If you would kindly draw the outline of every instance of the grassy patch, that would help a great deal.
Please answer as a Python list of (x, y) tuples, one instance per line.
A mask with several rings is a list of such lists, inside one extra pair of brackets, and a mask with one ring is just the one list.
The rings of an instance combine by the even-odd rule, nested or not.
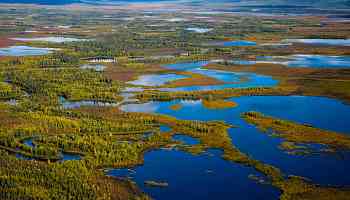
[(188, 76), (190, 76), (187, 78), (176, 80), (162, 86), (162, 87), (169, 88), (177, 87), (194, 86), (198, 86), (217, 85), (223, 84), (225, 83), (221, 81), (214, 78), (213, 78), (203, 75), (190, 72), (177, 72), (177, 74)]
[(202, 102), (203, 106), (209, 109), (220, 109), (233, 108), (238, 106), (238, 104), (234, 102), (230, 101), (220, 100), (202, 100)]
[(169, 108), (174, 111), (177, 111), (182, 109), (182, 105), (180, 104), (173, 104), (175, 105), (171, 105)]
[[(346, 135), (330, 131), (320, 129), (312, 127), (308, 125), (299, 124), (291, 121), (279, 119), (264, 115), (260, 113), (256, 112), (248, 112), (242, 114), (242, 118), (246, 120), (247, 122), (256, 126), (261, 130), (268, 133), (270, 129), (279, 137), (283, 138), (289, 142), (302, 143), (313, 143), (326, 145), (336, 149), (350, 149), (350, 137)], [(294, 148), (295, 146), (288, 145), (284, 145), (285, 147), (290, 148)]]

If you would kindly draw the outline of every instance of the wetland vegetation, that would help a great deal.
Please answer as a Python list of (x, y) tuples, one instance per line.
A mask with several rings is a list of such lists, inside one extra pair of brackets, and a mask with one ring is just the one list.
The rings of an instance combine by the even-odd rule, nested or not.
[(232, 108), (238, 106), (235, 102), (219, 100), (203, 100), (202, 102), (203, 106), (209, 109), (219, 109)]
[[(222, 4), (186, 4), (166, 2), (149, 4), (65, 5), (48, 6), (44, 5), (0, 4), (0, 199), (110, 199), (122, 200), (203, 199), (225, 199), (235, 196), (240, 199), (279, 199), (284, 200), (305, 199), (349, 199), (350, 180), (347, 175), (349, 166), (350, 128), (346, 121), (350, 112), (350, 102), (349, 39), (349, 21), (331, 21), (333, 15), (259, 15), (259, 9), (254, 11), (249, 7), (240, 7), (244, 13), (230, 11)], [(319, 169), (310, 171), (307, 166), (317, 165)], [(295, 11), (294, 6), (286, 9)], [(192, 181), (196, 184), (188, 185)]]
[[(315, 128), (310, 125), (306, 124), (300, 124), (294, 123), (290, 121), (279, 119), (264, 115), (260, 113), (256, 112), (248, 112), (241, 115), (247, 122), (252, 124), (256, 126), (261, 130), (270, 134), (274, 136), (280, 137), (290, 142), (299, 143), (311, 143), (322, 144), (334, 149), (338, 149), (345, 150), (349, 149), (350, 145), (350, 136), (343, 134)], [(298, 148), (299, 147), (292, 144), (294, 143), (284, 143), (283, 148), (286, 149), (286, 148), (290, 150)]]

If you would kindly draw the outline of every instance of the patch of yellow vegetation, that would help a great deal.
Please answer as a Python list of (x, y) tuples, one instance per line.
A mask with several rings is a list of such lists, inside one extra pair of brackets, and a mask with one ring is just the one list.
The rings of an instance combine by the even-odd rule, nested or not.
[(238, 106), (238, 104), (234, 102), (230, 101), (220, 100), (202, 100), (202, 102), (203, 106), (209, 109), (220, 109), (233, 108)]
[(171, 88), (176, 87), (194, 86), (198, 86), (217, 85), (224, 84), (224, 82), (219, 80), (205, 75), (189, 72), (177, 72), (177, 74), (187, 76), (189, 77), (181, 79), (173, 81), (172, 81), (168, 83), (164, 86), (163, 87)]
[(177, 111), (182, 109), (182, 105), (180, 104), (173, 104), (175, 105), (171, 105), (169, 108), (174, 111)]
[(301, 177), (293, 176), (289, 176), (286, 180), (274, 184), (278, 187), (283, 191), (281, 197), (280, 195), (280, 200), (308, 200), (312, 199), (325, 200), (344, 200), (349, 199), (350, 191), (344, 188), (327, 187), (323, 187), (313, 184), (309, 182), (305, 179)]
[(283, 138), (290, 142), (301, 143), (314, 143), (327, 145), (333, 148), (338, 149), (350, 149), (350, 137), (344, 134), (339, 133), (320, 129), (307, 125), (298, 124), (290, 121), (278, 119), (268, 116), (263, 115), (262, 113), (254, 112), (248, 112), (241, 115), (247, 122), (256, 126), (263, 131), (266, 132), (271, 129), (275, 132), (278, 136)]

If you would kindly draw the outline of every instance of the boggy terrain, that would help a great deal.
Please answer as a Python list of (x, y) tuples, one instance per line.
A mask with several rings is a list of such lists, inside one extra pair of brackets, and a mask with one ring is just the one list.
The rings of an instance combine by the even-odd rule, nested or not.
[(340, 99), (348, 103), (350, 100), (350, 69), (326, 69), (304, 68), (295, 68), (287, 67), (282, 65), (274, 64), (257, 64), (249, 66), (245, 66), (212, 64), (212, 65), (206, 67), (212, 69), (217, 69), (233, 71), (238, 72), (251, 72), (273, 76), (272, 77), (281, 81), (278, 87), (283, 88), (293, 88), (293, 94), (312, 96), (324, 96), (336, 98)]
[[(163, 12), (167, 5), (143, 7), (110, 5), (97, 11), (90, 5), (47, 6), (41, 5), (7, 5), (0, 6), (0, 199), (136, 199), (186, 199), (185, 192), (174, 191), (176, 181), (166, 185), (167, 180), (143, 180), (143, 184), (135, 181), (143, 173), (138, 173), (125, 177), (110, 175), (111, 170), (143, 168), (146, 155), (162, 150), (186, 152), (192, 159), (203, 155), (214, 149), (222, 152), (219, 156), (241, 172), (247, 168), (258, 174), (261, 179), (251, 180), (252, 175), (240, 180), (247, 189), (239, 192), (247, 194), (254, 190), (258, 191), (256, 198), (265, 199), (348, 199), (350, 181), (338, 185), (324, 184), (300, 176), (287, 168), (275, 165), (278, 159), (292, 159), (296, 156), (314, 156), (307, 145), (320, 144), (323, 148), (319, 152), (335, 155), (340, 152), (348, 156), (349, 140), (348, 134), (316, 127), (311, 124), (304, 123), (286, 119), (282, 120), (257, 112), (241, 112), (241, 118), (233, 115), (234, 110), (246, 105), (231, 98), (251, 98), (259, 96), (289, 96), (293, 95), (330, 97), (348, 103), (350, 99), (350, 75), (346, 58), (349, 54), (349, 21), (332, 21), (325, 16), (264, 15), (218, 11), (207, 6), (201, 12), (187, 4), (185, 11), (179, 11), (184, 7), (172, 4), (175, 11)], [(252, 135), (250, 124), (259, 128), (258, 132), (271, 133), (284, 141), (278, 147), (278, 151), (298, 152), (287, 157), (265, 160), (256, 158), (245, 148), (245, 144), (264, 153), (262, 145), (272, 137)], [(305, 66), (299, 67), (288, 66), (289, 56), (301, 55), (326, 55), (331, 61), (318, 68)], [(176, 100), (178, 104), (166, 105), (165, 114), (156, 113), (153, 105)], [(175, 139), (178, 134), (198, 141), (190, 144)], [(147, 189), (147, 183), (163, 183), (168, 187)], [(289, 108), (267, 105), (265, 107), (282, 113)], [(181, 156), (175, 161), (176, 168), (187, 167)], [(123, 110), (123, 106), (145, 106), (144, 110)], [(343, 66), (331, 68), (334, 55)], [(210, 194), (219, 194), (207, 183), (202, 181)], [(258, 142), (251, 146), (249, 137), (259, 137)], [(187, 106), (199, 104), (204, 108), (192, 110)], [(349, 163), (337, 160), (331, 166), (344, 164), (347, 168)], [(210, 112), (211, 120), (197, 120)], [(202, 193), (199, 188), (192, 186), (191, 193)], [(187, 119), (175, 117), (185, 111)], [(207, 168), (206, 175), (216, 172)], [(230, 190), (235, 184), (220, 189)], [(331, 180), (342, 179), (335, 174)], [(305, 115), (312, 115), (309, 110), (305, 109)], [(161, 190), (171, 192), (163, 196)], [(299, 39), (312, 39), (306, 43)], [(233, 61), (243, 61), (240, 65)], [(242, 142), (242, 133), (246, 137)], [(334, 127), (323, 125), (330, 129)], [(264, 152), (270, 157), (270, 152)]]

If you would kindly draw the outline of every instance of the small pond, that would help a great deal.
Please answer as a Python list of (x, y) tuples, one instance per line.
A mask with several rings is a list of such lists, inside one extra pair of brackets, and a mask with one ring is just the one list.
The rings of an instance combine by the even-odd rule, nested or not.
[(204, 45), (207, 46), (215, 46), (232, 47), (244, 47), (255, 46), (258, 44), (255, 42), (242, 40), (239, 40), (235, 41), (225, 41), (211, 42)]
[[(81, 160), (81, 156), (77, 154), (61, 152), (60, 154), (62, 159), (58, 161), (60, 162), (72, 160)], [(35, 144), (33, 142), (33, 138), (31, 138), (23, 141), (23, 145), (24, 144), (34, 149), (35, 148), (36, 148)], [(16, 156), (17, 158), (25, 160), (34, 160), (34, 158), (23, 156), (25, 155), (19, 154), (17, 152)]]
[(173, 138), (175, 141), (179, 141), (186, 145), (194, 145), (199, 144), (199, 140), (192, 137), (185, 135), (177, 134), (173, 136)]
[(77, 38), (63, 37), (56, 36), (54, 37), (42, 37), (24, 38), (19, 37), (15, 38), (11, 38), (11, 39), (24, 42), (32, 41), (45, 42), (57, 43), (70, 42), (84, 41), (88, 41), (88, 39), (81, 39)]
[(206, 33), (212, 31), (212, 29), (208, 28), (203, 28), (194, 27), (190, 28), (186, 28), (185, 30), (192, 32), (199, 33)]
[(1, 48), (0, 49), (0, 56), (30, 56), (45, 55), (51, 53), (55, 50), (57, 50), (58, 49), (48, 48), (44, 48), (25, 46), (9, 46), (11, 47)]
[(83, 64), (85, 65), (81, 65), (80, 68), (83, 69), (87, 69), (96, 70), (94, 71), (100, 72), (105, 71), (103, 70), (107, 67), (105, 65), (97, 64)]
[(139, 76), (137, 80), (126, 82), (129, 84), (144, 86), (160, 86), (172, 81), (173, 81), (186, 78), (187, 76), (175, 74), (155, 74), (153, 75), (145, 75)]
[(74, 101), (70, 101), (64, 98), (65, 97), (61, 97), (60, 96), (59, 101), (63, 109), (74, 109), (82, 107), (115, 107), (119, 105), (116, 103), (105, 102), (90, 100)]

